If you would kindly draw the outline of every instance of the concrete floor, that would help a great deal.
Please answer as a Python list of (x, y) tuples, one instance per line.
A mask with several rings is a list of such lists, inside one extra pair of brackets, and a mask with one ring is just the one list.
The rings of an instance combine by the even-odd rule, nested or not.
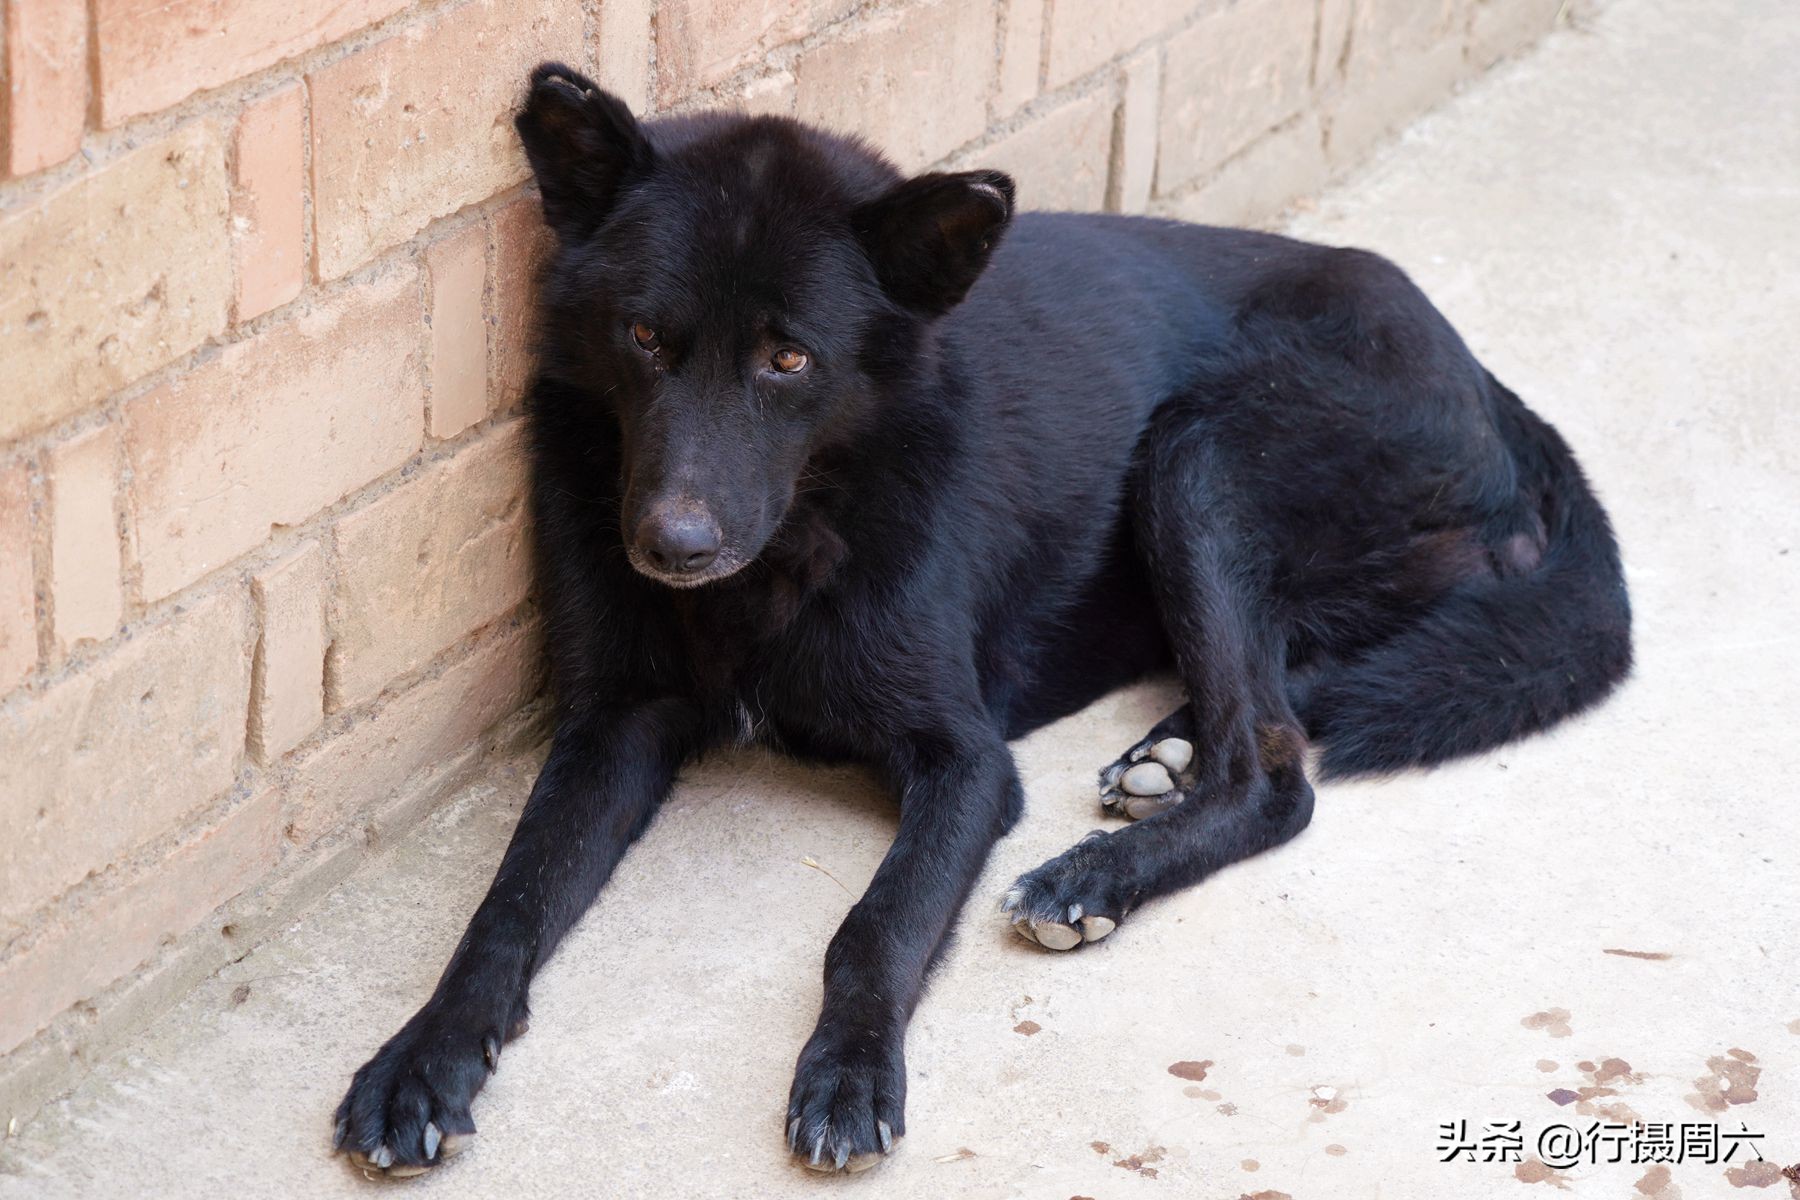
[[(1638, 1200), (1787, 1194), (1772, 1165), (1583, 1166), (1548, 1177), (1534, 1165), (1439, 1163), (1439, 1124), (1521, 1120), (1529, 1143), (1552, 1121), (1742, 1122), (1774, 1164), (1800, 1161), (1800, 757), (1788, 722), (1800, 708), (1793, 612), (1800, 581), (1800, 391), (1800, 19), (1789, 0), (1618, 0), (1588, 29), (1562, 32), (1435, 114), (1294, 224), (1301, 235), (1379, 248), (1413, 271), (1496, 372), (1558, 424), (1582, 454), (1619, 524), (1638, 610), (1640, 670), (1613, 703), (1552, 735), (1428, 775), (1322, 789), (1314, 826), (1294, 844), (1139, 914), (1102, 947), (1054, 956), (1013, 938), (991, 908), (1007, 881), (1096, 826), (1092, 773), (1171, 705), (1167, 686), (1123, 693), (1018, 745), (1030, 813), (998, 854), (909, 1040), (911, 1137), (879, 1171), (830, 1181), (793, 1167), (779, 1138), (789, 1072), (816, 1009), (821, 947), (888, 845), (891, 811), (863, 778), (747, 755), (695, 773), (539, 982), (534, 1033), (513, 1046), (476, 1111), (482, 1134), (454, 1165), (405, 1186), (427, 1196), (864, 1197), (1520, 1197), (1526, 1188)], [(368, 1196), (372, 1186), (328, 1153), (329, 1116), (351, 1070), (422, 1000), (484, 885), (532, 775), (524, 761), (502, 768), (282, 935), (205, 985), (120, 1057), (0, 1147), (0, 1197), (233, 1195)]]

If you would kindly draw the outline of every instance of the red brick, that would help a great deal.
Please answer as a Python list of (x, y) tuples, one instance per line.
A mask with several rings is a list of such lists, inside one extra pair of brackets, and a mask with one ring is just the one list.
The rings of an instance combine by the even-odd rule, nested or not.
[(797, 40), (856, 9), (859, 0), (662, 0), (654, 12), (659, 96), (665, 105), (695, 90), (713, 86), (742, 68), (763, 58), (771, 49)]
[(391, 270), (245, 340), (225, 347), (215, 357), (126, 405), (127, 446), (134, 477), (130, 494), (145, 599), (160, 599), (263, 542), (272, 525), (293, 525), (406, 460), (420, 444), (423, 414), (419, 284), (415, 268)]
[(1551, 30), (1565, 0), (1473, 0), (1470, 12), (1470, 56), (1475, 69), (1482, 69), (1531, 45)]
[(1312, 0), (1239, 0), (1170, 39), (1166, 57), (1157, 187), (1164, 193), (1213, 171), (1263, 133), (1297, 113), (1308, 95), (1316, 10)]
[(489, 218), (493, 279), (488, 292), (487, 322), (494, 331), (490, 409), (508, 412), (520, 402), (534, 365), (532, 346), (536, 309), (536, 278), (555, 241), (543, 221), (541, 207), (534, 197), (524, 196), (497, 211)]
[(249, 728), (249, 748), (258, 761), (266, 764), (282, 757), (317, 727), (323, 716), (323, 679), (326, 648), (325, 615), (326, 574), (323, 554), (317, 543), (309, 543), (256, 575), (252, 581), (252, 595), (257, 612), (259, 634), (255, 652)]
[(65, 652), (84, 640), (106, 640), (116, 631), (122, 616), (120, 545), (114, 506), (118, 485), (118, 436), (110, 425), (88, 431), (51, 449), (46, 466), (51, 535), (52, 630), (59, 650)]
[(1329, 175), (1318, 114), (1309, 110), (1285, 126), (1258, 139), (1198, 187), (1178, 197), (1152, 205), (1154, 211), (1189, 221), (1219, 225), (1268, 227), (1279, 214), (1296, 200), (1320, 191)]
[(99, 89), (102, 123), (110, 128), (133, 116), (167, 107), (196, 92), (218, 86), (347, 35), (403, 9), (410, 0), (93, 0), (98, 51)]
[(1018, 184), (1018, 205), (1023, 209), (1081, 211), (1097, 211), (1103, 207), (1107, 194), (1116, 107), (1112, 92), (1100, 89), (1038, 116), (1015, 132), (986, 147), (963, 156), (956, 164), (960, 167), (990, 167), (1011, 173)]
[(8, 0), (4, 13), (5, 74), (7, 90), (6, 169), (16, 176), (26, 174), (63, 162), (78, 150), (88, 107), (87, 18), (84, 0)]
[(605, 0), (598, 12), (598, 83), (618, 96), (636, 113), (647, 113), (651, 107), (650, 62), (651, 58), (653, 0)]
[(520, 6), (496, 0), (479, 0), (419, 21), (353, 55), (310, 74), (313, 196), (316, 270), (322, 279), (339, 277), (387, 247), (412, 237), (432, 220), (504, 190), (526, 177), (526, 164), (510, 120), (527, 70), (545, 57), (567, 56), (582, 40), (582, 6), (572, 3)]
[(488, 235), (483, 224), (471, 224), (430, 247), (425, 254), (431, 295), (430, 309), (431, 377), (428, 431), (435, 438), (449, 438), (486, 416), (488, 399), (487, 332), (483, 314)]
[(211, 124), (195, 121), (153, 141), (0, 220), (0, 379), (0, 442), (59, 420), (187, 351), (223, 329), (232, 289), (226, 228), (228, 203), (223, 142)]
[(1000, 18), (1002, 22), (999, 78), (994, 103), (994, 116), (1002, 120), (1038, 94), (1041, 70), (1044, 13), (1046, 0), (1008, 0)]
[(37, 662), (34, 582), (28, 473), (23, 463), (0, 468), (0, 696), (9, 691), (26, 677)]
[(1115, 211), (1139, 214), (1145, 210), (1154, 187), (1160, 130), (1161, 78), (1160, 54), (1154, 48), (1135, 57), (1124, 65), (1125, 83), (1112, 193), (1108, 202)]
[(233, 246), (237, 280), (235, 315), (238, 321), (249, 320), (290, 301), (300, 293), (303, 278), (304, 96), (299, 84), (291, 84), (250, 104), (239, 117), (234, 139)]
[(333, 708), (351, 706), (374, 696), (395, 677), (423, 666), (459, 638), (511, 611), (524, 597), (528, 582), (523, 463), (516, 421), (446, 460), (432, 464), (389, 493), (338, 521), (333, 534), (339, 573), (332, 610), (330, 664)]
[(389, 701), (371, 716), (363, 719), (323, 743), (299, 764), (289, 790), (290, 806), (287, 834), (303, 846), (399, 792), (411, 780), (465, 751), (479, 735), (532, 697), (539, 688), (536, 648), (527, 630), (508, 632)]
[(1466, 15), (1462, 0), (1359, 0), (1353, 8), (1342, 88), (1332, 97), (1327, 112), (1327, 150), (1334, 167), (1361, 161), (1379, 140), (1443, 99), (1470, 68), (1464, 56)]
[(816, 46), (795, 63), (798, 118), (865, 137), (905, 170), (919, 170), (980, 135), (986, 127), (987, 101), (995, 75), (996, 9), (992, 0), (941, 0), (896, 11), (877, 12), (841, 39)]
[(0, 993), (19, 1000), (0, 1007), (0, 1055), (20, 1044), (72, 1004), (92, 996), (154, 956), (162, 943), (190, 931), (215, 909), (257, 881), (273, 867), (279, 842), (280, 796), (272, 790), (253, 798), (186, 842), (137, 877), (39, 935), (28, 948), (0, 963)]
[(1225, 0), (1132, 0), (1128, 3), (1101, 3), (1058, 0), (1051, 8), (1046, 64), (1047, 88), (1056, 89), (1145, 42), (1154, 39), (1198, 9), (1219, 7)]
[(0, 828), (8, 832), (0, 841), (0, 941), (14, 922), (75, 883), (177, 825), (230, 786), (241, 761), (251, 672), (247, 624), (240, 595), (215, 594), (177, 613), (163, 625), (142, 631), (110, 654), (25, 702), (0, 710)]

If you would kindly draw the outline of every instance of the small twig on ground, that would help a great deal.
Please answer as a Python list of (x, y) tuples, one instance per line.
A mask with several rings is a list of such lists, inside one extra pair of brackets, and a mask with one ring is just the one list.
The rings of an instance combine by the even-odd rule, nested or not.
[(803, 856), (800, 861), (804, 865), (820, 872), (839, 886), (848, 895), (854, 896), (850, 889), (829, 870), (809, 855)]

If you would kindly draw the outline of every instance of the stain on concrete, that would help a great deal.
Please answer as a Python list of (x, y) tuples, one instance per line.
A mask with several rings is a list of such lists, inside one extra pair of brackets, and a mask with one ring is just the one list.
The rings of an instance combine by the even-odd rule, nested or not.
[[(1289, 1044), (1285, 1047), (1287, 1055), (1295, 1057), (1303, 1057), (1306, 1053), (1306, 1047), (1299, 1044)], [(1800, 1025), (1800, 1022), (1795, 1022), (1795, 1025)]]
[(1566, 1106), (1580, 1098), (1578, 1093), (1566, 1088), (1559, 1088), (1547, 1093), (1548, 1098), (1559, 1106)]
[(1343, 1112), (1347, 1107), (1347, 1102), (1336, 1087), (1325, 1085), (1316, 1085), (1310, 1089), (1311, 1093), (1308, 1102), (1312, 1110), (1308, 1117), (1308, 1123), (1323, 1123), (1327, 1116)]
[(1559, 1069), (1559, 1065), (1555, 1060), (1541, 1059), (1536, 1062), (1536, 1067), (1540, 1072), (1549, 1073), (1553, 1072)]
[(1226, 1116), (1235, 1116), (1239, 1111), (1237, 1106), (1233, 1103), (1229, 1102), (1218, 1104), (1216, 1111), (1220, 1114)]
[(1105, 1141), (1095, 1140), (1090, 1143), (1090, 1148), (1094, 1150), (1097, 1154), (1104, 1155), (1110, 1154), (1113, 1151), (1111, 1145)]
[(1195, 1085), (1190, 1085), (1183, 1088), (1183, 1094), (1189, 1098), (1200, 1099), (1205, 1099), (1211, 1097), (1216, 1098), (1216, 1094), (1209, 1092), (1209, 1090), (1201, 1088)]
[(1216, 1102), (1223, 1099), (1222, 1094), (1216, 1090), (1206, 1089), (1199, 1089), (1198, 1092), (1199, 1097), (1206, 1100)]
[(1347, 1154), (1347, 1149), (1344, 1145), (1334, 1143), (1325, 1146), (1324, 1151), (1328, 1156), (1341, 1157)]
[(1774, 1186), (1784, 1181), (1784, 1171), (1774, 1163), (1766, 1161), (1755, 1161), (1742, 1166), (1729, 1168), (1725, 1173), (1726, 1180), (1735, 1188), (1765, 1188)]
[(1571, 1014), (1568, 1010), (1561, 1008), (1552, 1008), (1529, 1015), (1521, 1019), (1521, 1025), (1527, 1029), (1545, 1030), (1552, 1039), (1572, 1036)]
[(1634, 1185), (1635, 1191), (1649, 1200), (1682, 1200), (1681, 1190), (1673, 1183), (1670, 1168), (1659, 1164), (1648, 1169), (1644, 1175)]
[(1023, 1020), (1013, 1027), (1013, 1032), (1026, 1036), (1032, 1036), (1041, 1031), (1042, 1026), (1033, 1020)]
[(1563, 1179), (1560, 1171), (1549, 1166), (1540, 1159), (1533, 1157), (1517, 1164), (1514, 1168), (1515, 1179), (1527, 1184), (1547, 1183), (1557, 1190), (1567, 1190), (1568, 1185)]
[(1796, 1019), (1788, 1023), (1787, 1028), (1789, 1032), (1796, 1035), (1800, 1035), (1800, 1019)]
[(1647, 961), (1669, 961), (1673, 956), (1670, 952), (1648, 951), (1643, 951), (1615, 948), (1608, 948), (1603, 950), (1603, 954)]
[(1166, 1147), (1154, 1145), (1140, 1153), (1127, 1156), (1113, 1161), (1112, 1166), (1135, 1173), (1143, 1177), (1154, 1179), (1158, 1177), (1159, 1172), (1152, 1164), (1159, 1162), (1166, 1156)]
[(1271, 1190), (1265, 1190), (1253, 1194), (1245, 1193), (1240, 1196), (1238, 1200), (1294, 1200), (1288, 1193)]
[(1203, 1060), (1197, 1061), (1185, 1060), (1171, 1064), (1167, 1069), (1168, 1073), (1178, 1078), (1200, 1083), (1206, 1079), (1208, 1070), (1215, 1065), (1213, 1060)]
[(1747, 1051), (1733, 1048), (1722, 1055), (1707, 1058), (1709, 1073), (1694, 1080), (1695, 1092), (1685, 1098), (1691, 1106), (1704, 1113), (1723, 1113), (1730, 1107), (1752, 1103), (1758, 1099), (1757, 1085), (1762, 1069), (1756, 1065), (1756, 1056)]
[(1246, 1172), (1253, 1173), (1260, 1169), (1260, 1163), (1254, 1159), (1245, 1159), (1240, 1162), (1240, 1168)]

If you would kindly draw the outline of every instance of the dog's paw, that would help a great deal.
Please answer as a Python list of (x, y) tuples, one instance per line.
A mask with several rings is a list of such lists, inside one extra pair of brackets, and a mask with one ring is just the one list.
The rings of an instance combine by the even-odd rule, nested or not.
[(821, 1026), (801, 1053), (790, 1095), (786, 1131), (788, 1148), (812, 1170), (859, 1172), (873, 1166), (892, 1150), (904, 1133), (905, 1074), (902, 1053), (887, 1035)]
[(1194, 746), (1188, 739), (1176, 736), (1158, 737), (1153, 733), (1100, 772), (1099, 781), (1100, 800), (1103, 807), (1135, 820), (1151, 816), (1175, 806), (1185, 798), (1186, 788), (1192, 781), (1191, 769), (1194, 758)]
[(1015, 933), (1051, 950), (1063, 951), (1107, 938), (1124, 918), (1128, 904), (1100, 852), (1108, 833), (1096, 830), (1070, 850), (1020, 877), (1005, 895), (1000, 908), (1009, 915)]
[[(397, 1178), (418, 1175), (465, 1148), (476, 1131), (470, 1112), (471, 1102), (497, 1064), (504, 1038), (498, 1028), (483, 1029), (421, 1012), (357, 1072), (335, 1115), (334, 1146), (363, 1171)], [(512, 1037), (524, 1031), (522, 1019), (507, 1034)]]

